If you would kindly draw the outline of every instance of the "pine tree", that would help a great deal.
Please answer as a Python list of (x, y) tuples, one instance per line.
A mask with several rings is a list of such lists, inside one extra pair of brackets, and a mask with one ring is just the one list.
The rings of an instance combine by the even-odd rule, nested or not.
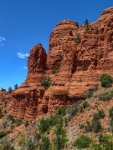
[(18, 89), (18, 84), (15, 84), (14, 87), (15, 90)]
[(10, 86), (8, 89), (9, 94), (10, 93), (12, 92), (12, 88)]

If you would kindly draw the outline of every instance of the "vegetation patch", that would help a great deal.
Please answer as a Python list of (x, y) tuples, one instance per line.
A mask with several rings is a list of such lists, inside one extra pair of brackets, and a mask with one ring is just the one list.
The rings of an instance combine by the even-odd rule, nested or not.
[(7, 132), (5, 131), (0, 131), (0, 138), (2, 138), (7, 135)]
[(113, 91), (109, 92), (106, 92), (102, 94), (99, 96), (99, 100), (106, 101), (108, 101), (112, 99), (113, 97)]
[(113, 117), (113, 108), (112, 106), (109, 110), (109, 116), (112, 117)]
[(110, 75), (106, 74), (102, 74), (100, 77), (101, 85), (102, 87), (107, 88), (111, 87), (113, 82), (113, 79)]
[(88, 136), (82, 135), (81, 136), (77, 138), (74, 144), (77, 148), (88, 148), (91, 142), (91, 140)]
[(45, 89), (49, 88), (52, 84), (52, 80), (48, 77), (44, 77), (41, 82), (42, 87)]
[(52, 69), (52, 74), (58, 74), (59, 71), (56, 69)]
[(76, 33), (75, 42), (78, 44), (82, 43), (81, 42), (81, 37), (79, 33), (77, 35)]
[(66, 144), (67, 142), (67, 137), (65, 131), (63, 130), (59, 127), (58, 126), (55, 130), (55, 135), (56, 133), (55, 137), (54, 141), (53, 139), (54, 145), (55, 146), (57, 150), (62, 150)]
[(101, 108), (99, 111), (93, 114), (93, 117), (91, 122), (88, 121), (84, 124), (80, 124), (80, 128), (83, 129), (85, 129), (86, 132), (92, 132), (92, 131), (96, 133), (100, 131), (102, 128), (100, 120), (101, 119), (105, 117), (105, 114), (103, 110)]
[(99, 132), (102, 128), (101, 123), (99, 119), (93, 119), (92, 121), (92, 125), (91, 125), (92, 127), (92, 131), (96, 133)]
[(89, 89), (86, 94), (86, 98), (90, 98), (94, 96), (93, 95), (95, 91), (95, 89)]
[(88, 32), (89, 28), (89, 22), (87, 18), (84, 22), (86, 34)]
[(53, 129), (55, 134), (55, 138), (53, 139), (53, 143), (51, 143), (47, 137), (43, 139), (43, 136), (42, 139), (40, 147), (43, 150), (48, 150), (52, 149), (49, 147), (52, 147), (54, 149), (59, 149), (59, 150), (63, 149), (67, 142), (67, 137), (64, 129), (63, 128), (63, 118), (66, 114), (67, 109), (65, 107), (61, 107), (63, 108), (58, 109), (56, 113), (57, 114), (55, 114), (51, 116), (46, 118), (42, 118), (40, 121), (39, 128), (40, 133), (43, 134), (47, 134), (49, 133), (51, 129)]

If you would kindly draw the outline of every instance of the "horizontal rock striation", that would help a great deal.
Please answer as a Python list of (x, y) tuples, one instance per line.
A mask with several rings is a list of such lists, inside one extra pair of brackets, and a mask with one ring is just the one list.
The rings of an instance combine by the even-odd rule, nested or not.
[[(91, 24), (79, 26), (77, 22), (66, 20), (60, 22), (52, 32), (50, 36), (49, 50), (47, 55), (45, 51), (41, 44), (36, 45), (31, 49), (29, 58), (28, 59), (28, 75), (26, 80), (19, 89), (13, 91), (12, 96), (13, 97), (8, 108), (9, 111), (16, 116), (23, 117), (27, 120), (31, 120), (36, 118), (43, 114), (52, 113), (58, 108), (66, 105), (70, 105), (74, 103), (81, 98), (85, 99), (86, 92), (90, 89), (99, 86), (99, 76), (103, 73), (108, 73), (113, 75), (113, 8), (108, 9), (104, 10), (100, 18), (95, 22)], [(50, 79), (52, 83), (50, 87), (46, 89), (40, 84), (45, 77)]]

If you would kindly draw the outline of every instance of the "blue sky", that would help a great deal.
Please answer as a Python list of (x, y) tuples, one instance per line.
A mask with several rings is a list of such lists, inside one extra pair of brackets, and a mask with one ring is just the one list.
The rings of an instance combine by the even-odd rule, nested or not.
[(44, 48), (48, 51), (48, 47), (49, 37), (51, 32), (59, 21), (66, 19), (77, 21), (81, 25), (87, 17), (90, 23), (91, 22), (96, 21), (104, 9), (113, 6), (113, 0), (0, 0), (0, 88), (7, 88), (11, 85), (13, 87), (16, 83), (20, 85), (25, 80), (27, 73), (27, 57), (30, 51), (30, 48), (34, 45), (40, 42), (43, 44)]

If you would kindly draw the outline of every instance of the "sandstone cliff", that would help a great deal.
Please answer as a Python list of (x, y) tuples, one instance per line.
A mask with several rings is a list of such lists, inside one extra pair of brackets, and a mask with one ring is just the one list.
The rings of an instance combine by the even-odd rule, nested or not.
[[(100, 74), (105, 73), (105, 72), (113, 75), (113, 8), (109, 8), (104, 11), (99, 19), (95, 22), (91, 24), (79, 26), (77, 22), (66, 20), (60, 22), (52, 32), (50, 36), (49, 50), (47, 55), (45, 51), (41, 44), (39, 44), (32, 48), (28, 60), (28, 75), (26, 80), (19, 89), (13, 91), (12, 96), (13, 97), (10, 103), (7, 108), (12, 114), (18, 117), (22, 117), (29, 120), (34, 119), (40, 115), (48, 113), (52, 113), (58, 108), (65, 105), (69, 105), (75, 102), (80, 99), (84, 99), (87, 90), (93, 88), (99, 84), (99, 78)], [(52, 84), (49, 88), (45, 89), (41, 85), (42, 80), (46, 77), (51, 79)]]

